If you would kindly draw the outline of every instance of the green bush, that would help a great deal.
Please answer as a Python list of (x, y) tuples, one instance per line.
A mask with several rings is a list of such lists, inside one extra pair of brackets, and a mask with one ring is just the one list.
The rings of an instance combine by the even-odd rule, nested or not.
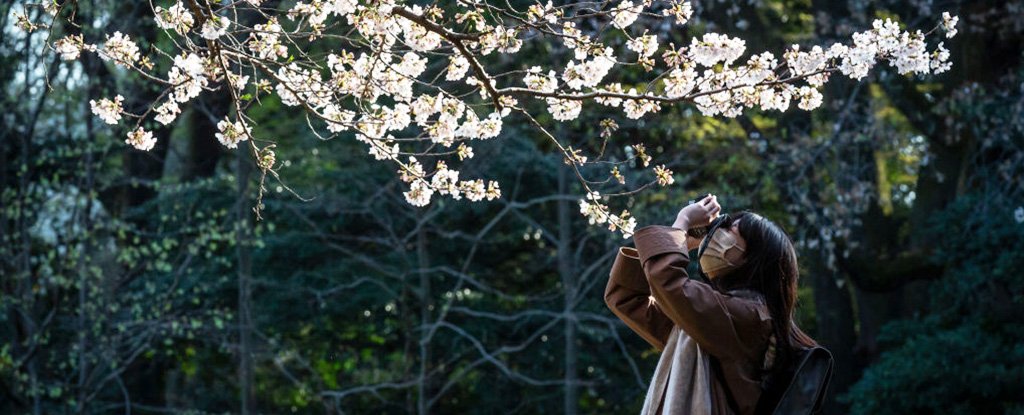
[(1014, 212), (1008, 204), (967, 195), (937, 216), (927, 233), (940, 242), (934, 260), (948, 265), (945, 274), (929, 286), (930, 310), (924, 316), (892, 322), (883, 329), (879, 341), (884, 350), (881, 356), (841, 400), (851, 405), (851, 414), (886, 414), (931, 413), (954, 414), (1024, 413), (1024, 395), (1020, 394), (1024, 376), (1024, 227), (1011, 216), (995, 218), (977, 214), (980, 205), (996, 212)]

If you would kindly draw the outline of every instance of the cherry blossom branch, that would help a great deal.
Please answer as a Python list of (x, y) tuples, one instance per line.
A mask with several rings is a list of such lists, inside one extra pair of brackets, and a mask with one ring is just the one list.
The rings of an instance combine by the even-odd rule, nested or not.
[[(435, 194), (474, 201), (501, 197), (497, 181), (466, 180), (448, 163), (473, 158), (472, 141), (499, 137), (508, 114), (522, 116), (564, 155), (586, 195), (579, 207), (592, 223), (606, 224), (628, 236), (632, 230), (627, 209), (613, 216), (603, 198), (618, 197), (674, 183), (673, 173), (662, 165), (651, 166), (642, 142), (634, 144), (621, 159), (641, 161), (642, 169), (623, 172), (627, 162), (603, 161), (609, 137), (617, 127), (612, 116), (603, 120), (600, 152), (592, 161), (584, 151), (559, 142), (537, 118), (538, 104), (545, 107), (556, 122), (576, 119), (590, 102), (622, 110), (627, 119), (638, 119), (660, 111), (663, 105), (691, 103), (705, 116), (737, 117), (747, 110), (787, 111), (794, 100), (801, 110), (813, 110), (822, 104), (821, 86), (838, 73), (858, 81), (880, 62), (888, 62), (902, 75), (942, 73), (950, 68), (949, 53), (941, 42), (931, 49), (927, 38), (941, 28), (949, 39), (956, 34), (957, 18), (944, 12), (941, 23), (927, 32), (905, 30), (891, 20), (876, 20), (870, 29), (853, 34), (851, 42), (802, 50), (797, 46), (785, 50), (780, 59), (769, 51), (747, 56), (745, 40), (709, 32), (678, 49), (670, 44), (659, 56), (659, 19), (668, 18), (684, 26), (694, 12), (689, 2), (676, 0), (659, 3), (624, 1), (581, 2), (557, 6), (538, 2), (518, 11), (508, 1), (460, 2), (446, 10), (386, 0), (363, 3), (352, 0), (299, 0), (283, 11), (254, 0), (216, 4), (198, 0), (177, 0), (168, 8), (152, 5), (155, 21), (175, 46), (168, 51), (153, 49), (159, 58), (172, 61), (166, 76), (155, 75), (154, 66), (129, 36), (116, 31), (101, 44), (86, 44), (82, 36), (68, 35), (51, 44), (63, 60), (76, 60), (85, 51), (164, 86), (165, 90), (141, 116), (123, 112), (120, 97), (91, 101), (92, 112), (112, 126), (119, 123), (124, 113), (136, 121), (125, 142), (141, 150), (153, 148), (156, 140), (141, 125), (149, 118), (171, 126), (185, 105), (201, 93), (228, 87), (236, 119), (218, 122), (217, 139), (231, 150), (245, 140), (262, 171), (280, 180), (274, 166), (273, 142), (260, 148), (245, 113), (265, 92), (304, 112), (311, 131), (322, 140), (317, 128), (326, 128), (334, 136), (352, 134), (375, 159), (394, 164), (409, 189), (404, 194), (409, 204), (425, 206)], [(525, 42), (548, 42), (543, 47), (556, 52), (532, 67), (521, 59), (483, 59), (492, 53), (515, 58)], [(613, 82), (616, 68), (641, 69), (648, 75), (633, 86)], [(587, 179), (583, 166), (612, 167), (604, 179)], [(645, 184), (633, 189), (614, 188), (627, 182), (623, 173), (640, 176)], [(19, 28), (29, 31), (45, 27), (26, 16), (16, 16)], [(239, 15), (256, 16), (263, 23), (239, 22)], [(64, 7), (46, 10), (55, 19), (60, 15)], [(615, 30), (626, 36), (624, 46), (618, 36), (605, 36)], [(627, 28), (644, 24), (643, 33)], [(492, 111), (483, 118), (477, 110)]]
[(431, 31), (440, 35), (451, 42), (468, 61), (475, 75), (483, 86), (488, 92), (496, 109), (502, 109), (502, 105), (499, 100), (500, 96), (495, 90), (492, 84), (492, 79), (487, 75), (485, 70), (469, 51), (463, 43), (464, 40), (476, 41), (479, 37), (452, 32), (434, 23), (422, 16), (413, 13), (407, 9), (400, 7), (396, 7), (391, 10), (396, 15), (401, 16), (426, 28)]

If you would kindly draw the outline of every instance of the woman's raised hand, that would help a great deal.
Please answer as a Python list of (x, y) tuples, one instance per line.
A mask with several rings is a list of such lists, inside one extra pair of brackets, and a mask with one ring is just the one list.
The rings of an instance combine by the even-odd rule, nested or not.
[(713, 195), (708, 196), (681, 209), (678, 214), (673, 227), (685, 230), (695, 227), (703, 226), (707, 225), (716, 218), (721, 210), (721, 207), (717, 201), (717, 197)]

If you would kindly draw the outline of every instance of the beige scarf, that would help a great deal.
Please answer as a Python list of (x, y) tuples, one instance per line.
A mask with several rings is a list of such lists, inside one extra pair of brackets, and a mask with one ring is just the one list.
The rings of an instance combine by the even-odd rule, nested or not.
[[(661, 355), (648, 390), (641, 415), (689, 414), (696, 415), (711, 414), (710, 369), (708, 355), (700, 349), (694, 340), (676, 325), (670, 333), (668, 341)], [(659, 404), (664, 399), (660, 414), (656, 414)]]

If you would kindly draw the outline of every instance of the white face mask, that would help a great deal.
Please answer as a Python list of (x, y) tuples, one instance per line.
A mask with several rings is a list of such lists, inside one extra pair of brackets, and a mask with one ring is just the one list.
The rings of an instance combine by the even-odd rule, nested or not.
[(701, 270), (710, 277), (713, 278), (723, 275), (737, 268), (745, 263), (745, 243), (741, 241), (730, 231), (723, 229), (718, 229), (712, 236), (699, 259)]

